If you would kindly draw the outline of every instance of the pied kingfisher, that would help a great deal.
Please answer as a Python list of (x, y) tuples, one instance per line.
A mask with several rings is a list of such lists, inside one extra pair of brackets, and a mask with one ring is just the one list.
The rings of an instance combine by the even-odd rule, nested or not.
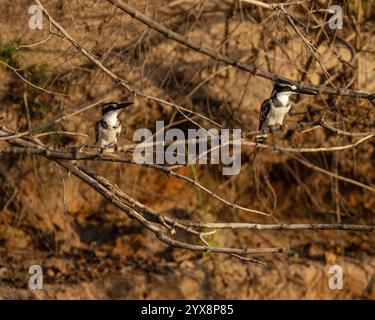
[[(258, 130), (263, 130), (278, 125), (282, 125), (285, 115), (290, 111), (291, 107), (290, 96), (296, 93), (314, 95), (318, 92), (311, 90), (301, 89), (285, 81), (279, 80), (275, 82), (272, 93), (270, 98), (266, 99), (262, 104), (260, 110), (259, 121), (259, 125)], [(255, 140), (259, 143), (264, 143), (267, 135), (258, 135)]]
[(96, 145), (102, 149), (114, 148), (117, 149), (117, 140), (121, 132), (121, 124), (118, 118), (119, 113), (126, 107), (132, 105), (134, 102), (130, 102), (120, 103), (111, 102), (103, 105), (102, 108), (102, 119), (97, 122), (95, 127), (96, 135)]

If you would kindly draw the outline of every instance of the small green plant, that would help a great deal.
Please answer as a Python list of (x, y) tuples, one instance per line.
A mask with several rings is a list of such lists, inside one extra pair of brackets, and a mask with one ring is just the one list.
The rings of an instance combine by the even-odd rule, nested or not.
[[(37, 122), (44, 119), (50, 111), (50, 107), (52, 99), (50, 96), (46, 95), (41, 91), (31, 86), (25, 85), (25, 89), (28, 94), (28, 101), (32, 120)], [(55, 70), (44, 64), (40, 64), (31, 67), (25, 70), (23, 76), (31, 82), (36, 85), (45, 89), (53, 91), (57, 86), (58, 83), (55, 82), (57, 76), (57, 72)]]
[[(198, 208), (195, 210), (193, 214), (197, 215), (200, 219), (204, 218), (210, 211), (210, 205), (206, 202), (205, 201), (201, 189), (196, 189), (197, 196)], [(190, 166), (190, 167), (193, 177), (193, 179), (197, 182), (199, 182), (199, 176), (197, 168), (193, 165)]]
[(47, 89), (53, 85), (53, 81), (56, 77), (57, 74), (56, 71), (49, 67), (48, 65), (44, 64), (38, 64), (26, 70), (26, 72), (25, 76), (28, 76), (29, 81), (39, 86), (42, 86)]
[(16, 47), (12, 45), (8, 44), (1, 47), (0, 48), (0, 59), (6, 63), (14, 67), (18, 67), (19, 65), (20, 57)]
[[(50, 107), (53, 97), (44, 93), (44, 92), (33, 87), (20, 80), (18, 76), (14, 75), (14, 79), (12, 81), (6, 98), (14, 103), (18, 103), (22, 105), (24, 102), (23, 94), (26, 92), (28, 106), (30, 111), (30, 117), (35, 125), (44, 119), (50, 111)], [(20, 75), (35, 85), (48, 90), (53, 91), (62, 84), (57, 80), (58, 74), (54, 69), (45, 64), (37, 64), (26, 68), (17, 70)], [(15, 68), (19, 68), (21, 59), (19, 52), (15, 46), (11, 44), (6, 44), (0, 47), (0, 59), (9, 65)]]
[[(200, 219), (204, 219), (210, 211), (211, 209), (209, 203), (205, 202), (202, 193), (201, 189), (196, 189), (197, 195), (198, 207), (193, 213), (193, 215), (195, 215)], [(205, 241), (211, 246), (217, 247), (220, 246), (219, 240), (217, 235), (218, 234), (215, 233), (205, 236)], [(199, 174), (197, 168), (193, 165), (190, 166), (190, 167), (192, 174), (194, 180), (198, 182), (199, 182)], [(207, 252), (202, 254), (203, 257), (207, 257), (213, 254)], [(201, 241), (198, 241), (201, 246)]]

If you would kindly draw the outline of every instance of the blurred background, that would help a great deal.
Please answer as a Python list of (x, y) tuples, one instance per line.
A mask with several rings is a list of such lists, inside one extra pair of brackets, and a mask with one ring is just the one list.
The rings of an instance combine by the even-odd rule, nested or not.
[[(212, 245), (250, 248), (284, 246), (290, 249), (289, 253), (256, 257), (268, 264), (266, 268), (223, 255), (204, 254), (168, 247), (82, 182), (58, 168), (54, 162), (35, 156), (0, 154), (0, 298), (102, 299), (258, 299), (375, 298), (375, 236), (369, 233), (334, 231), (220, 231), (208, 239)], [(271, 218), (234, 210), (185, 182), (144, 167), (117, 163), (86, 163), (143, 204), (173, 217), (198, 221), (281, 223), (320, 223), (375, 224), (375, 149), (374, 138), (356, 147), (344, 151), (294, 154), (243, 146), (242, 151), (242, 167), (239, 175), (223, 176), (219, 165), (199, 165), (180, 168), (176, 171), (194, 179), (226, 199), (246, 207), (272, 213)], [(295, 25), (291, 24), (283, 12), (235, 0), (138, 0), (125, 2), (172, 30), (225, 55), (238, 58), (263, 70), (297, 80), (375, 92), (375, 6), (373, 1), (302, 1), (298, 4), (285, 7)], [(40, 1), (52, 16), (70, 35), (109, 69), (127, 80), (131, 87), (148, 95), (161, 98), (202, 114), (225, 128), (240, 128), (244, 132), (257, 130), (260, 104), (272, 93), (272, 82), (218, 62), (171, 40), (133, 19), (106, 1), (80, 0), (64, 1)], [(0, 124), (19, 131), (30, 129), (102, 99), (109, 101), (123, 101), (133, 98), (61, 36), (51, 35), (48, 18), (44, 17), (42, 30), (29, 29), (31, 0), (0, 0)], [(322, 94), (295, 97), (293, 109), (286, 119), (288, 125), (323, 118), (335, 127), (350, 132), (374, 132), (375, 108), (368, 100)], [(134, 130), (148, 128), (155, 132), (155, 120), (164, 120), (167, 125), (185, 130), (197, 127), (174, 108), (150, 99), (134, 97), (135, 105), (122, 113), (123, 130), (119, 145), (132, 144)], [(359, 137), (338, 135), (319, 126), (305, 130), (281, 131), (272, 135), (267, 142), (274, 145), (306, 148), (339, 146), (354, 143)], [(94, 143), (94, 124), (101, 117), (100, 108), (96, 107), (51, 127), (50, 131), (77, 132), (82, 136), (51, 134), (39, 138), (53, 147)], [(27, 269), (35, 263), (44, 268), (44, 290), (29, 290)], [(328, 267), (339, 264), (345, 273), (343, 290), (330, 290)], [(327, 10), (333, 3), (342, 6), (344, 16), (342, 29), (329, 29), (328, 21), (332, 15)], [(205, 128), (215, 127), (211, 122), (191, 114), (191, 119)], [(341, 180), (338, 175), (366, 184), (368, 189)], [(62, 173), (66, 188), (64, 211)], [(304, 40), (312, 45), (314, 56)], [(8, 145), (0, 140), (0, 149)]]

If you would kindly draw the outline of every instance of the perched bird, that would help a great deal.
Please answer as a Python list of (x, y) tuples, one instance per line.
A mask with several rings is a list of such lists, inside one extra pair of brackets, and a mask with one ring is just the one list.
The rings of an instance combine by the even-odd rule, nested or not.
[(106, 149), (113, 148), (117, 149), (117, 140), (121, 132), (121, 124), (118, 118), (119, 113), (125, 108), (133, 104), (133, 102), (129, 102), (121, 103), (110, 102), (103, 105), (102, 108), (102, 119), (97, 122), (95, 127), (96, 135), (96, 145), (102, 149)]
[[(264, 130), (264, 129), (279, 125), (282, 125), (285, 115), (290, 111), (291, 107), (290, 96), (297, 93), (304, 94), (314, 95), (318, 93), (318, 92), (311, 90), (301, 89), (285, 81), (279, 81), (275, 82), (273, 90), (270, 98), (266, 99), (262, 104), (260, 109), (259, 122), (259, 126), (258, 130)], [(254, 139), (259, 143), (264, 143), (267, 135), (259, 135)]]

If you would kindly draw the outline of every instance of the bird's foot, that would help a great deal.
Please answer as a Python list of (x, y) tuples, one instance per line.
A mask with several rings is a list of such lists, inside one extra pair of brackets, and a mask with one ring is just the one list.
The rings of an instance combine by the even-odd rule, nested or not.
[(104, 153), (113, 153), (115, 150), (116, 146), (114, 144), (111, 144), (101, 147), (101, 152)]
[(267, 136), (265, 135), (261, 135), (263, 136), (256, 136), (255, 138), (255, 142), (259, 144), (264, 144), (266, 140)]

